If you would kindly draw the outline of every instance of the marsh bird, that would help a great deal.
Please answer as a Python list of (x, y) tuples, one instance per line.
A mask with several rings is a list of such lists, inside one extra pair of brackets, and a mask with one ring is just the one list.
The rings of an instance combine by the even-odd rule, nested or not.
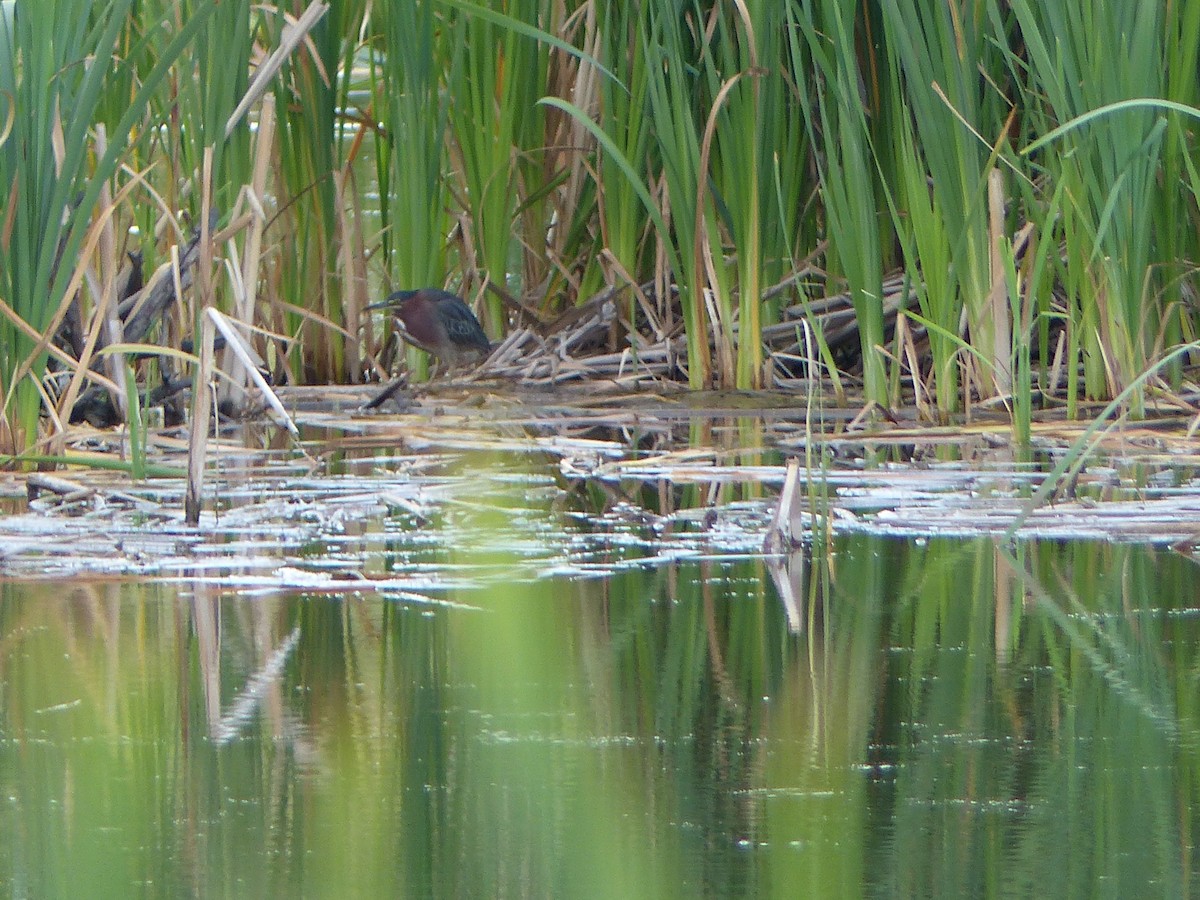
[(475, 315), (461, 298), (447, 291), (437, 288), (428, 287), (415, 290), (403, 290), (392, 292), (384, 301), (369, 305), (367, 309), (388, 309), (402, 327), (402, 335), (408, 342), (430, 354), (448, 368), (481, 361), (491, 351), (491, 344)]

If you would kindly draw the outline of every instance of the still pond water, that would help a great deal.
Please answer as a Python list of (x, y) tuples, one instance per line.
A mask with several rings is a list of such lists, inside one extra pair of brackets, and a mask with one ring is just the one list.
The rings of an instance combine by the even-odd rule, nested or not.
[[(600, 442), (527, 453), (433, 442), (413, 459), (368, 449), (300, 469), (223, 473), (219, 516), (188, 530), (164, 499), (178, 484), (97, 495), (75, 510), (13, 501), (0, 523), (0, 871), (0, 893), (23, 897), (677, 897), (1186, 896), (1196, 893), (1200, 756), (1200, 584), (1192, 554), (1154, 542), (890, 534), (886, 528), (814, 528), (801, 549), (770, 561), (761, 550), (780, 490), (768, 473), (752, 484), (700, 483), (683, 463), (646, 475), (646, 452), (609, 456), (644, 464), (634, 477), (574, 478), (586, 455), (593, 470), (609, 455)], [(993, 504), (1022, 494), (1018, 468), (975, 475), (974, 493)], [(827, 510), (855, 503), (832, 466), (824, 471)], [(780, 470), (781, 454), (764, 453), (751, 462)]]

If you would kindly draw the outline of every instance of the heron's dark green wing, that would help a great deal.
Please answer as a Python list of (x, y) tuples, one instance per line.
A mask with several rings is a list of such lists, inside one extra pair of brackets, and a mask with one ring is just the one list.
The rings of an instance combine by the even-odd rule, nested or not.
[(452, 295), (439, 300), (439, 316), (451, 341), (459, 348), (474, 348), (485, 352), (490, 351), (491, 345), (479, 322), (468, 306), (458, 297)]

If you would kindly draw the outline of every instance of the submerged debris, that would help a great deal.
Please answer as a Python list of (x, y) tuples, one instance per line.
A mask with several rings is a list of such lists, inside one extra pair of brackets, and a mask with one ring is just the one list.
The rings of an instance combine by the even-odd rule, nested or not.
[[(1000, 426), (945, 432), (847, 432), (848, 420), (833, 419), (826, 434), (807, 432), (793, 409), (742, 409), (740, 395), (709, 394), (707, 408), (693, 395), (634, 396), (567, 390), (490, 393), (453, 383), (414, 396), (410, 413), (361, 415), (368, 389), (285, 390), (281, 395), (302, 430), (302, 442), (265, 450), (258, 427), (243, 424), (210, 447), (207, 481), (213, 488), (196, 528), (182, 521), (183, 477), (134, 482), (122, 472), (90, 471), (7, 477), (28, 491), (28, 500), (0, 519), (0, 573), (9, 577), (58, 578), (83, 574), (202, 580), (256, 591), (276, 587), (397, 592), (438, 601), (451, 589), (550, 577), (596, 578), (627, 566), (662, 565), (678, 559), (763, 557), (780, 561), (777, 584), (790, 584), (790, 557), (840, 533), (866, 532), (907, 537), (998, 538), (1030, 539), (1139, 541), (1190, 549), (1200, 538), (1200, 494), (1195, 483), (1196, 455), (1185, 442), (1161, 438), (1145, 445), (1112, 443), (1122, 460), (1093, 458), (1058, 501), (1034, 506), (1031, 499), (1075, 432), (1042, 433), (1040, 463), (1015, 463)], [(147, 437), (151, 464), (179, 466), (187, 443), (178, 429), (160, 429)], [(494, 546), (522, 560), (494, 571), (462, 548)], [(790, 621), (798, 628), (804, 599), (796, 596)], [(940, 460), (952, 449), (959, 461)]]

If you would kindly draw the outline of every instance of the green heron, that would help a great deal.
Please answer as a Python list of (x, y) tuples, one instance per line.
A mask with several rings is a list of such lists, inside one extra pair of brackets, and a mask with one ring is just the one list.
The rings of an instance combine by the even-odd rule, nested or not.
[(491, 345), (478, 320), (465, 302), (458, 296), (437, 288), (422, 288), (415, 290), (403, 290), (392, 292), (385, 301), (369, 305), (367, 309), (388, 309), (401, 325), (404, 339), (435, 357), (449, 368), (462, 364), (479, 362), (491, 351)]

